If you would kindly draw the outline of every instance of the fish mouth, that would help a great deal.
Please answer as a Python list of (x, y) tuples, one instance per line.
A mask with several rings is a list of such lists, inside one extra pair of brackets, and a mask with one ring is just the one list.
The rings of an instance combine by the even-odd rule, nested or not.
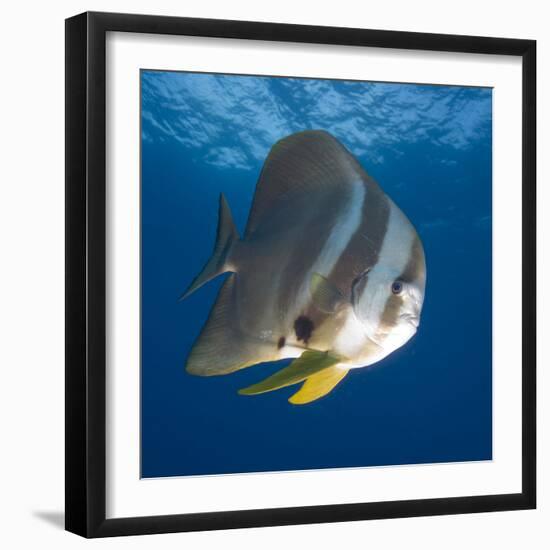
[[(412, 313), (405, 313), (399, 316), (399, 322), (392, 331), (396, 334), (401, 333), (407, 334), (407, 340), (411, 338), (417, 331), (419, 324), (419, 316)], [(354, 310), (353, 312), (356, 319), (361, 325), (366, 339), (381, 349), (385, 349), (385, 340), (388, 335), (383, 333), (379, 333), (376, 327), (372, 326), (372, 324), (361, 320)]]
[(381, 340), (377, 336), (375, 327), (372, 327), (371, 324), (362, 320), (355, 310), (355, 308), (352, 308), (352, 312), (355, 319), (358, 322), (362, 329), (365, 339), (370, 342), (374, 344), (381, 349), (383, 349)]
[(409, 314), (402, 314), (401, 319), (411, 326), (416, 330), (418, 328), (419, 324), (419, 318), (417, 315)]

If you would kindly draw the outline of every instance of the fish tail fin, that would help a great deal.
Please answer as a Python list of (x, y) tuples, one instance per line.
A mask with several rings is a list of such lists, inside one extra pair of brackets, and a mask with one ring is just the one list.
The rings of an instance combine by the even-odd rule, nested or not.
[(213, 253), (205, 265), (202, 270), (179, 299), (182, 300), (186, 298), (200, 287), (220, 274), (227, 272), (235, 272), (235, 268), (231, 263), (230, 257), (233, 247), (239, 240), (239, 235), (234, 223), (229, 206), (223, 194), (220, 194), (218, 224), (216, 241)]

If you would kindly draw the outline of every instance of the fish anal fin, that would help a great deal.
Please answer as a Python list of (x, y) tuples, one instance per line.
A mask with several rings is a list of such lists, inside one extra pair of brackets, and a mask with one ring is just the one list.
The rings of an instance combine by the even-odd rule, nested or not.
[(245, 336), (238, 327), (235, 317), (236, 312), (235, 299), (237, 280), (238, 274), (232, 274), (225, 282), (218, 295), (216, 302), (202, 331), (194, 345), (187, 359), (186, 369), (189, 374), (201, 376), (211, 376), (231, 373), (261, 362), (275, 360), (274, 347)]
[(240, 395), (255, 395), (271, 391), (301, 382), (307, 378), (340, 362), (341, 358), (329, 354), (331, 353), (312, 350), (306, 350), (300, 357), (296, 359), (287, 367), (277, 372), (263, 381), (238, 391)]
[(325, 277), (318, 273), (313, 273), (310, 283), (310, 291), (313, 302), (317, 308), (326, 313), (334, 313), (344, 298), (339, 289)]
[(334, 388), (346, 375), (349, 369), (345, 369), (337, 366), (333, 366), (323, 370), (307, 378), (299, 391), (294, 394), (289, 398), (289, 402), (296, 405), (301, 405), (309, 403), (318, 399), (330, 393)]

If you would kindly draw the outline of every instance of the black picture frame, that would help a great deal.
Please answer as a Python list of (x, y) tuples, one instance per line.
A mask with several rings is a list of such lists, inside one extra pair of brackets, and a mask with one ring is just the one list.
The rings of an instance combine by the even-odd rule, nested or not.
[[(89, 12), (66, 19), (66, 530), (85, 537), (98, 537), (375, 519), (529, 509), (536, 507), (536, 145), (536, 41), (530, 40), (432, 34), (250, 22)], [(523, 110), (522, 131), (522, 204), (523, 222), (522, 265), (523, 286), (522, 291), (522, 493), (369, 503), (301, 507), (106, 519), (106, 412), (106, 186), (105, 163), (106, 114), (105, 105), (106, 75), (106, 35), (108, 31), (277, 41), (503, 55), (520, 57), (522, 61)]]

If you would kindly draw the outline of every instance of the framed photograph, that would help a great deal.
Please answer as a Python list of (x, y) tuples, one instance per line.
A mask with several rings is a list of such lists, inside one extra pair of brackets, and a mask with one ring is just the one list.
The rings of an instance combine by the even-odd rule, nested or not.
[(535, 507), (535, 106), (536, 43), (528, 40), (87, 12), (66, 20), (66, 529), (86, 537), (96, 537), (528, 509)]

